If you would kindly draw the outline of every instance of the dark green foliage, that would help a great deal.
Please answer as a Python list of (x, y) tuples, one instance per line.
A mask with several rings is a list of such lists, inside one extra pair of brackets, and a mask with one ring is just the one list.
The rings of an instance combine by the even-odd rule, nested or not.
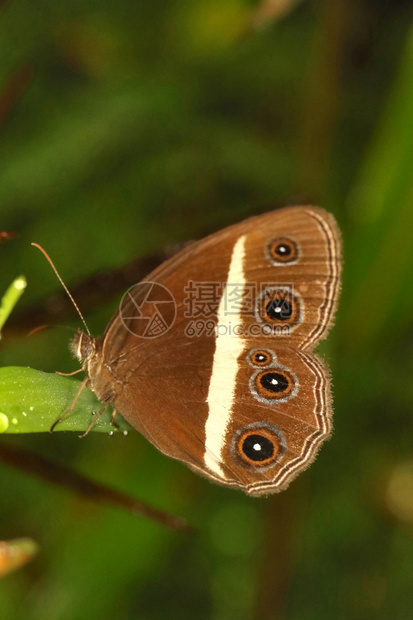
[[(293, 620), (410, 618), (413, 605), (413, 391), (412, 324), (413, 280), (413, 41), (411, 1), (303, 0), (288, 16), (258, 32), (246, 31), (251, 8), (258, 3), (247, 0), (92, 1), (10, 0), (0, 8), (0, 101), (9, 101), (0, 107), (0, 229), (17, 231), (20, 238), (0, 245), (0, 292), (21, 272), (29, 283), (19, 308), (28, 307), (60, 287), (46, 262), (28, 243), (33, 240), (46, 247), (69, 287), (97, 270), (117, 266), (173, 243), (194, 238), (255, 213), (286, 204), (318, 203), (335, 214), (343, 231), (345, 262), (343, 290), (335, 327), (323, 349), (331, 364), (334, 382), (335, 434), (312, 467), (281, 495), (259, 501), (210, 484), (160, 454), (135, 433), (111, 438), (95, 433), (80, 441), (74, 432), (1, 438), (26, 446), (94, 478), (187, 519), (200, 529), (195, 537), (172, 533), (142, 518), (86, 503), (64, 489), (58, 489), (1, 466), (0, 539), (30, 536), (40, 544), (40, 553), (30, 565), (0, 581), (0, 615), (8, 620), (136, 619)], [(1, 366), (28, 366), (49, 372), (76, 370), (67, 345), (80, 320), (74, 315), (69, 327), (50, 329), (30, 337), (3, 329)], [(119, 299), (102, 299), (99, 310), (86, 317), (93, 335), (101, 334)]]

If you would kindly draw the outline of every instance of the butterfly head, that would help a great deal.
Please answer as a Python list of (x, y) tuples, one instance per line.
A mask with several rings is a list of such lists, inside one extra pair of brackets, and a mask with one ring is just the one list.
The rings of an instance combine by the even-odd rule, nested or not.
[(95, 339), (91, 336), (85, 333), (80, 330), (77, 330), (75, 335), (70, 344), (70, 348), (72, 353), (82, 364), (82, 366), (87, 367), (91, 359), (95, 356), (96, 352), (96, 348)]

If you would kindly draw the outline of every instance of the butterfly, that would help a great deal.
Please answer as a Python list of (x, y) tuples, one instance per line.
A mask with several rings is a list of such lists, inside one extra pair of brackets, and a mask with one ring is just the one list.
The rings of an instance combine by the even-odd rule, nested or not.
[(162, 264), (125, 294), (117, 311), (100, 339), (78, 330), (71, 344), (72, 350), (87, 374), (87, 383), (103, 404), (113, 406), (129, 423), (163, 453), (184, 463), (194, 471), (221, 485), (239, 489), (253, 497), (283, 491), (295, 477), (312, 463), (321, 445), (332, 433), (332, 416), (329, 369), (312, 351), (327, 334), (332, 324), (339, 294), (342, 259), (340, 233), (332, 215), (317, 207), (299, 206), (281, 209), (251, 218), (222, 230), (188, 246)]

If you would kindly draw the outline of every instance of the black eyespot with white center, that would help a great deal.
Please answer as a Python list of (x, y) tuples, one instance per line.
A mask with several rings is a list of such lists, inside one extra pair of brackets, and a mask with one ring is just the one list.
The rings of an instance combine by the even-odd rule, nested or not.
[(248, 358), (249, 363), (254, 367), (263, 367), (268, 366), (272, 363), (275, 358), (274, 353), (266, 349), (255, 349), (250, 352)]
[(272, 458), (274, 456), (275, 448), (273, 441), (264, 435), (254, 433), (246, 436), (243, 440), (241, 449), (246, 457), (255, 462), (262, 462)]
[(289, 370), (283, 367), (277, 366), (272, 367), (268, 367), (260, 371), (253, 374), (250, 380), (250, 388), (253, 396), (261, 402), (268, 404), (275, 404), (285, 402), (298, 393), (298, 381), (295, 375)]
[(276, 321), (288, 321), (291, 317), (293, 313), (293, 305), (288, 299), (278, 298), (277, 297), (267, 303), (265, 310), (266, 314), (271, 320)]
[(294, 263), (299, 259), (299, 250), (297, 242), (290, 238), (286, 237), (281, 237), (279, 238), (273, 239), (266, 245), (266, 257), (275, 265), (286, 265)]
[(258, 422), (249, 425), (243, 428), (235, 434), (232, 444), (232, 449), (238, 459), (244, 466), (248, 466), (252, 468), (265, 468), (274, 464), (285, 452), (287, 445), (284, 435), (278, 427), (264, 422)]
[(257, 374), (255, 381), (256, 388), (259, 394), (268, 399), (276, 399), (283, 398), (291, 393), (294, 387), (294, 380), (291, 374), (284, 370), (279, 369), (275, 370), (270, 369)]
[(272, 371), (269, 371), (259, 376), (259, 380), (261, 385), (263, 389), (274, 394), (283, 393), (291, 389), (291, 381), (289, 377), (284, 373)]
[(279, 287), (270, 287), (265, 289), (258, 298), (256, 304), (256, 318), (262, 322), (277, 326), (287, 326), (291, 329), (301, 322), (303, 313), (301, 297), (293, 291), (291, 286), (281, 286)]

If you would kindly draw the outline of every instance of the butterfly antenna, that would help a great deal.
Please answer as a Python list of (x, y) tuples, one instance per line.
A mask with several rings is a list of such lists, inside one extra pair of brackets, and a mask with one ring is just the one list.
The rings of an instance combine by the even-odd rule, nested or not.
[(51, 266), (57, 277), (62, 286), (66, 292), (77, 312), (85, 328), (88, 335), (91, 336), (91, 333), (81, 312), (78, 306), (70, 292), (56, 268), (53, 262), (43, 247), (36, 243), (32, 241), (31, 245), (35, 247), (41, 251)]

